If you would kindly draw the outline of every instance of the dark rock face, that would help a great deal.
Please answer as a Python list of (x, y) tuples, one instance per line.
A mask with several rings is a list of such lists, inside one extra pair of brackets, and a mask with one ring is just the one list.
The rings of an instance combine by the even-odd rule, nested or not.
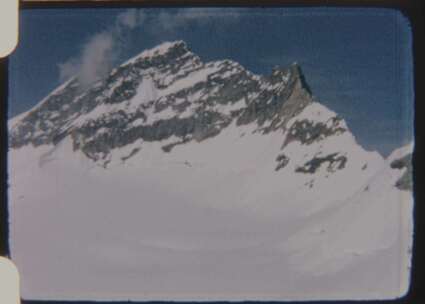
[(277, 171), (285, 167), (289, 162), (289, 158), (284, 154), (280, 154), (276, 159), (276, 161), (278, 164), (276, 168), (275, 167), (275, 171)]
[(329, 136), (342, 133), (346, 131), (346, 129), (339, 126), (339, 123), (342, 119), (338, 117), (332, 117), (330, 126), (323, 123), (314, 123), (308, 120), (296, 121), (291, 127), (288, 132), (288, 135), (283, 145), (284, 147), (288, 144), (293, 141), (298, 141), (304, 144), (310, 144), (314, 142)]
[(271, 123), (268, 126), (263, 128), (263, 132), (266, 133), (281, 127), (285, 126), (286, 122), (304, 109), (305, 106), (312, 102), (312, 98), (308, 90), (301, 79), (301, 70), (298, 65), (294, 65), (287, 69), (275, 68), (272, 74), (267, 80), (273, 88), (273, 90), (264, 90), (259, 93), (258, 97), (251, 102), (238, 118), (237, 125), (244, 125), (256, 121), (259, 126), (263, 126), (267, 121)]
[(334, 172), (337, 170), (342, 170), (345, 166), (347, 161), (347, 157), (343, 155), (339, 155), (338, 153), (334, 153), (321, 157), (317, 156), (307, 162), (301, 167), (297, 167), (295, 171), (301, 173), (306, 173), (311, 174), (315, 173), (323, 164), (328, 163), (326, 168), (328, 172)]
[(140, 151), (140, 148), (134, 148), (128, 155), (121, 158), (122, 161), (125, 161), (133, 156)]
[[(201, 141), (209, 137), (216, 135), (231, 121), (216, 112), (210, 112), (206, 111), (187, 118), (179, 118), (175, 117), (165, 120), (158, 120), (150, 125), (143, 125), (131, 128), (126, 128), (125, 119), (118, 118), (107, 123), (109, 124), (91, 125), (90, 124), (75, 131), (76, 138), (73, 139), (78, 149), (81, 149), (85, 154), (95, 160), (99, 159), (99, 155), (107, 154), (112, 149), (124, 146), (132, 143), (138, 139), (142, 139), (145, 141), (159, 141), (169, 138), (174, 135), (182, 140), (193, 139), (197, 141)], [(105, 133), (97, 134), (96, 131), (110, 124), (109, 132)]]
[(406, 172), (396, 183), (395, 186), (400, 189), (403, 190), (412, 191), (413, 189), (413, 178), (411, 173)]
[(395, 186), (400, 189), (402, 190), (411, 191), (413, 190), (413, 173), (412, 158), (412, 154), (407, 154), (407, 155), (399, 159), (394, 160), (390, 165), (392, 169), (406, 169), (404, 173), (400, 179), (396, 182)]
[(410, 166), (411, 166), (411, 160), (412, 156), (413, 155), (409, 154), (399, 159), (397, 159), (392, 162), (391, 161), (390, 167), (394, 169), (401, 169), (406, 168)]

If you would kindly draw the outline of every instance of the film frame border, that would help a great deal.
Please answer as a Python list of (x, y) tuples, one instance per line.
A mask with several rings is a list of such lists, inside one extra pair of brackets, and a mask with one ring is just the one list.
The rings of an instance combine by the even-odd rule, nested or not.
[[(424, 199), (424, 194), (421, 185), (424, 180), (424, 173), (422, 169), (424, 162), (423, 136), (422, 132), (423, 100), (425, 100), (424, 87), (421, 80), (425, 79), (424, 68), (424, 58), (425, 50), (424, 46), (425, 28), (425, 3), (419, 0), (298, 0), (198, 0), (87, 0), (21, 0), (19, 5), (22, 10), (44, 9), (109, 8), (184, 7), (236, 7), (240, 8), (249, 7), (298, 7), (307, 8), (312, 7), (353, 8), (359, 7), (366, 8), (384, 8), (397, 10), (403, 14), (409, 21), (412, 33), (413, 41), (412, 49), (413, 53), (414, 71), (415, 113), (414, 111), (415, 146), (413, 156), (414, 197), (415, 201), (414, 210), (414, 232), (411, 275), (409, 291), (401, 298), (392, 300), (366, 301), (302, 301), (298, 303), (394, 303), (418, 304), (425, 303), (425, 295), (422, 291), (425, 282), (423, 257), (425, 257), (424, 246), (424, 207), (422, 203)], [(0, 58), (0, 112), (1, 116), (0, 139), (0, 144), (2, 155), (0, 159), (0, 179), (2, 183), (0, 187), (0, 256), (10, 257), (9, 234), (8, 199), (8, 175), (7, 171), (8, 133), (7, 129), (8, 107), (8, 72), (9, 66), (8, 57)], [(77, 304), (98, 303), (121, 303), (116, 301), (110, 302), (76, 301), (39, 301), (28, 299), (22, 299), (21, 304), (48, 304), (73, 303)], [(131, 303), (158, 303), (158, 301), (152, 302), (135, 302)], [(287, 301), (273, 303), (293, 303)], [(263, 303), (271, 303), (266, 301), (257, 301)], [(256, 303), (256, 301), (246, 301), (252, 303)]]

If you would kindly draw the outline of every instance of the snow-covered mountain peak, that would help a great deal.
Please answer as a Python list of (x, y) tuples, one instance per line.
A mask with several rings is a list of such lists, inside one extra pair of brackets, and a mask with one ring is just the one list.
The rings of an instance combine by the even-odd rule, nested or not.
[[(227, 128), (235, 128), (242, 134), (245, 127), (251, 128), (251, 132), (265, 135), (277, 133), (281, 149), (294, 149), (294, 144), (315, 147), (307, 156), (313, 159), (327, 138), (339, 138), (343, 133), (352, 146), (358, 146), (343, 120), (336, 114), (314, 100), (299, 64), (295, 63), (287, 67), (275, 67), (269, 76), (256, 76), (238, 63), (228, 59), (203, 63), (199, 57), (191, 52), (183, 40), (164, 43), (142, 53), (111, 71), (107, 76), (86, 90), (81, 91), (77, 80), (71, 80), (48, 96), (32, 110), (14, 120), (10, 130), (10, 147), (16, 149), (30, 144), (36, 147), (44, 145), (56, 145), (66, 138), (72, 140), (74, 150), (79, 150), (90, 159), (106, 167), (113, 158), (112, 154), (131, 146), (138, 151), (148, 143), (160, 143), (163, 151), (168, 153), (176, 147), (193, 142), (203, 142), (224, 133)], [(347, 158), (341, 147), (335, 159)]]
[[(376, 297), (376, 290), (398, 296), (405, 286), (399, 282), (408, 278), (404, 256), (408, 257), (409, 239), (409, 211), (412, 205), (410, 163), (411, 148), (396, 150), (386, 161), (376, 152), (367, 151), (359, 145), (342, 117), (314, 99), (299, 64), (274, 68), (269, 75), (256, 75), (230, 59), (204, 62), (181, 41), (165, 43), (142, 53), (111, 71), (107, 76), (87, 88), (81, 88), (77, 79), (71, 79), (52, 92), (32, 109), (9, 121), (9, 162), (12, 254), (23, 274), (23, 296), (32, 298), (36, 295), (75, 299), (76, 292), (103, 295), (106, 290), (113, 295), (134, 294), (136, 298), (152, 300), (152, 287), (158, 287), (158, 300), (164, 300), (164, 295), (189, 294), (195, 285), (200, 293), (215, 299), (210, 286), (219, 286), (219, 291), (227, 290), (228, 299), (240, 299), (242, 287), (235, 278), (235, 272), (251, 280), (249, 289), (259, 295), (275, 295), (281, 301), (291, 294), (300, 295), (299, 286), (304, 286), (300, 298), (316, 299), (319, 290), (321, 297), (339, 298), (339, 291), (351, 289), (354, 298)], [(57, 273), (77, 273), (81, 275), (69, 277), (65, 285)], [(34, 232), (41, 237), (39, 246), (33, 247)], [(181, 280), (182, 273), (191, 277), (189, 281)], [(113, 289), (124, 285), (129, 287), (126, 291)], [(107, 277), (126, 284), (112, 284)], [(62, 257), (61, 263), (51, 263)]]
[(162, 56), (166, 57), (167, 55), (176, 56), (181, 56), (186, 53), (190, 53), (186, 43), (181, 40), (176, 40), (178, 41), (164, 42), (150, 49), (145, 50), (140, 53), (127, 61), (122, 65), (134, 64), (136, 61), (146, 59), (152, 59), (156, 57), (160, 57)]

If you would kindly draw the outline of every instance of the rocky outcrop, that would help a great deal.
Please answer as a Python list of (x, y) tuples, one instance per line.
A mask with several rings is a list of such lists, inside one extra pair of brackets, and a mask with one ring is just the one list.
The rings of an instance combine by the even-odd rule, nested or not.
[(405, 171), (403, 175), (398, 179), (395, 185), (398, 188), (402, 190), (412, 191), (413, 189), (413, 173), (412, 158), (412, 154), (410, 153), (403, 157), (398, 159), (393, 160), (390, 164), (391, 168), (400, 170), (404, 169)]
[(312, 174), (317, 172), (317, 171), (322, 165), (326, 165), (326, 170), (329, 172), (335, 172), (336, 170), (340, 170), (344, 168), (347, 161), (347, 157), (343, 155), (339, 155), (338, 153), (334, 153), (324, 156), (317, 156), (313, 158), (307, 162), (302, 166), (296, 168), (295, 172)]

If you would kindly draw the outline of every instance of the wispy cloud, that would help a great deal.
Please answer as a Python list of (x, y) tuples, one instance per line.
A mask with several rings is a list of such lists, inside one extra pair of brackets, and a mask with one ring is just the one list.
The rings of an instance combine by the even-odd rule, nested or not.
[(120, 55), (126, 42), (123, 33), (134, 29), (143, 27), (143, 30), (152, 35), (161, 35), (165, 33), (174, 33), (191, 24), (199, 25), (203, 25), (211, 21), (214, 17), (225, 23), (228, 22), (235, 22), (241, 15), (240, 11), (234, 9), (230, 10), (211, 8), (186, 8), (171, 11), (169, 10), (153, 11), (130, 9), (125, 11), (117, 16), (111, 27), (101, 32), (94, 34), (82, 47), (81, 53), (77, 57), (73, 57), (58, 65), (60, 82), (75, 76), (83, 86), (89, 85), (107, 73), (113, 66)]
[(61, 80), (63, 80), (75, 75), (79, 78), (80, 83), (83, 85), (87, 85), (91, 83), (99, 77), (105, 74), (109, 69), (116, 55), (114, 49), (114, 38), (112, 33), (108, 32), (102, 32), (93, 36), (84, 46), (79, 58), (72, 58), (63, 63), (59, 64), (59, 72)]
[(118, 43), (123, 32), (133, 29), (143, 24), (145, 16), (141, 11), (131, 9), (119, 14), (111, 27), (101, 32), (94, 34), (83, 46), (79, 56), (70, 58), (66, 61), (58, 65), (60, 81), (63, 81), (73, 76), (77, 77), (81, 85), (85, 86), (90, 84), (106, 74), (110, 70), (121, 53), (123, 43)]
[(134, 29), (138, 24), (142, 24), (145, 18), (145, 16), (143, 13), (139, 13), (138, 11), (134, 9), (130, 9), (118, 15), (116, 21), (116, 26), (119, 28), (123, 27), (125, 28)]
[(228, 23), (235, 22), (241, 17), (241, 11), (233, 9), (213, 8), (189, 8), (185, 9), (181, 9), (174, 13), (166, 11), (162, 11), (157, 17), (157, 21), (154, 26), (150, 26), (149, 30), (154, 33), (165, 32), (174, 32), (180, 30), (181, 28), (191, 24), (204, 25), (209, 22), (214, 18), (222, 23)]

